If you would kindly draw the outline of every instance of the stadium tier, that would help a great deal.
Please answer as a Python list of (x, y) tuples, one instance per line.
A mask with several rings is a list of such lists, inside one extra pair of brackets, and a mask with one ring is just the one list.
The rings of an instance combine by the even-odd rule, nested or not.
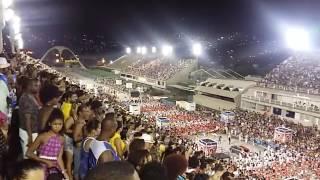
[(108, 67), (112, 69), (119, 70), (121, 73), (121, 77), (131, 80), (152, 85), (162, 87), (160, 88), (165, 88), (166, 84), (170, 84), (181, 81), (187, 79), (189, 73), (195, 69), (197, 65), (197, 61), (193, 59), (181, 59), (169, 58), (154, 56), (146, 56), (128, 55), (120, 58), (112, 63)]
[(301, 92), (311, 94), (319, 94), (320, 84), (320, 71), (319, 58), (315, 57), (307, 56), (294, 56), (287, 59), (282, 63), (275, 68), (268, 74), (265, 77), (261, 85), (271, 88), (278, 88), (290, 91)]

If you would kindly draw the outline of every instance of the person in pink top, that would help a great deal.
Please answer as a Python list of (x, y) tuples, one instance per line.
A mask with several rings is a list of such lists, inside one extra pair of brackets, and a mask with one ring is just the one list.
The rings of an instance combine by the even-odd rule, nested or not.
[[(33, 159), (42, 163), (46, 171), (46, 176), (52, 173), (57, 173), (58, 170), (64, 175), (65, 179), (68, 179), (68, 175), (65, 171), (64, 164), (62, 159), (64, 139), (62, 132), (63, 126), (64, 116), (61, 110), (55, 107), (51, 113), (48, 119), (46, 127), (44, 132), (39, 135), (33, 143), (29, 147), (26, 154), (28, 158)], [(33, 152), (37, 151), (38, 155)]]

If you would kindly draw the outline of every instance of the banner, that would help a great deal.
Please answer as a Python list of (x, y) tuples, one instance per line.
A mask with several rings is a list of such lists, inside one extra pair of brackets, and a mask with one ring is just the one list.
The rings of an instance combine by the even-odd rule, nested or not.
[(217, 142), (212, 139), (207, 138), (203, 138), (199, 140), (198, 145), (198, 150), (200, 150), (204, 151), (204, 152), (206, 156), (210, 156), (214, 154), (216, 152), (217, 148)]
[(116, 85), (122, 85), (122, 80), (116, 80)]
[(291, 129), (283, 127), (279, 127), (275, 128), (274, 136), (274, 140), (282, 143), (286, 143), (292, 141), (293, 131)]
[(141, 112), (140, 105), (138, 104), (130, 104), (129, 108), (129, 112), (134, 115), (139, 115)]
[(126, 88), (128, 89), (132, 89), (132, 83), (126, 83)]

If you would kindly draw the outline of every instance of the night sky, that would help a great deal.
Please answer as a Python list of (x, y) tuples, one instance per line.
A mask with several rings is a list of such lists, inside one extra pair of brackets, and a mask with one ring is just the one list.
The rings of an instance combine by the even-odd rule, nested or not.
[(58, 36), (64, 33), (74, 33), (101, 34), (112, 40), (123, 42), (148, 41), (152, 42), (161, 39), (170, 39), (180, 33), (196, 37), (208, 39), (215, 37), (217, 35), (237, 31), (260, 36), (263, 38), (276, 38), (280, 31), (276, 24), (282, 23), (295, 24), (309, 26), (313, 29), (318, 29), (320, 16), (320, 0), (315, 0), (311, 1), (303, 0), (224, 0), (218, 1), (212, 0), (208, 1), (204, 0), (193, 1), (183, 0), (118, 0), (114, 1), (110, 0), (15, 0), (18, 13), (22, 18), (23, 26), (25, 30), (36, 32), (38, 31), (50, 33), (53, 36)]

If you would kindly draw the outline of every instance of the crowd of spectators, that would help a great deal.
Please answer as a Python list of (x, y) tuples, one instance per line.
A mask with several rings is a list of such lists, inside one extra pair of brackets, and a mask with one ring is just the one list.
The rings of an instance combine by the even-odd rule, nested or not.
[(319, 93), (320, 85), (320, 67), (317, 59), (310, 57), (306, 57), (294, 56), (289, 58), (280, 64), (275, 68), (268, 74), (267, 74), (262, 82), (269, 87), (276, 86), (280, 86), (284, 89), (292, 91), (302, 91), (299, 89), (304, 89), (305, 92), (312, 93), (316, 94)]
[(169, 79), (177, 73), (186, 68), (192, 64), (193, 60), (189, 59), (181, 59), (177, 61), (170, 59), (162, 57), (150, 58), (143, 58), (141, 57), (135, 62), (129, 66), (124, 69), (124, 71), (130, 74), (134, 75), (153, 79), (158, 80), (165, 80)]
[[(258, 113), (239, 110), (235, 110), (236, 117), (228, 128), (233, 136), (248, 141), (266, 146), (269, 149), (260, 155), (254, 154), (245, 158), (241, 158), (241, 162), (239, 167), (248, 170), (257, 174), (261, 177), (270, 177), (270, 178), (278, 176), (284, 177), (297, 176), (301, 177), (301, 179), (309, 179), (312, 174), (319, 177), (320, 173), (319, 155), (320, 155), (320, 135), (317, 127), (305, 127), (300, 124), (295, 124), (291, 122), (273, 115), (262, 114)], [(274, 140), (274, 132), (276, 127), (286, 127), (292, 130), (293, 138), (291, 142), (281, 143)], [(297, 171), (287, 172), (291, 169), (295, 169)], [(275, 173), (270, 174), (269, 171), (274, 171)], [(246, 164), (242, 162), (246, 160)], [(257, 169), (257, 173), (253, 171)]]
[(219, 125), (216, 121), (216, 116), (212, 113), (206, 113), (195, 111), (197, 112), (191, 112), (185, 111), (175, 106), (171, 105), (167, 105), (163, 104), (158, 101), (152, 101), (152, 100), (142, 104), (141, 109), (142, 113), (146, 116), (149, 122), (155, 123), (158, 118), (164, 117), (169, 119), (168, 128), (164, 128), (163, 131), (167, 130), (167, 134), (174, 136), (177, 136), (183, 138), (187, 138), (197, 134), (204, 133), (211, 133), (216, 131), (219, 129)]
[[(228, 124), (219, 121), (219, 113), (202, 108), (192, 112), (188, 112), (177, 107), (160, 103), (150, 97), (143, 100), (141, 110), (143, 115), (131, 115), (121, 104), (115, 96), (116, 93), (101, 92), (97, 95), (80, 88), (75, 81), (41, 63), (32, 63), (23, 58), (17, 57), (7, 62), (6, 58), (0, 58), (1, 79), (0, 77), (1, 98), (6, 100), (1, 101), (0, 141), (1, 179), (85, 179), (92, 180), (105, 179), (109, 180), (156, 179), (162, 180), (199, 179), (280, 179), (295, 175), (301, 179), (312, 179), (313, 175), (320, 176), (319, 144), (320, 140), (319, 131), (314, 127), (306, 127), (288, 122), (277, 117), (239, 110), (235, 110), (236, 118)], [(240, 156), (231, 160), (224, 160), (205, 157), (204, 152), (198, 150), (193, 138), (198, 133), (208, 133), (217, 131), (231, 134), (236, 137), (243, 136), (248, 142), (268, 144), (267, 149), (260, 154), (250, 153), (246, 156)], [(294, 133), (292, 142), (282, 144), (272, 140), (275, 127), (284, 126), (291, 129)], [(170, 120), (169, 129), (163, 128), (157, 128), (155, 121), (159, 116), (166, 117)]]

